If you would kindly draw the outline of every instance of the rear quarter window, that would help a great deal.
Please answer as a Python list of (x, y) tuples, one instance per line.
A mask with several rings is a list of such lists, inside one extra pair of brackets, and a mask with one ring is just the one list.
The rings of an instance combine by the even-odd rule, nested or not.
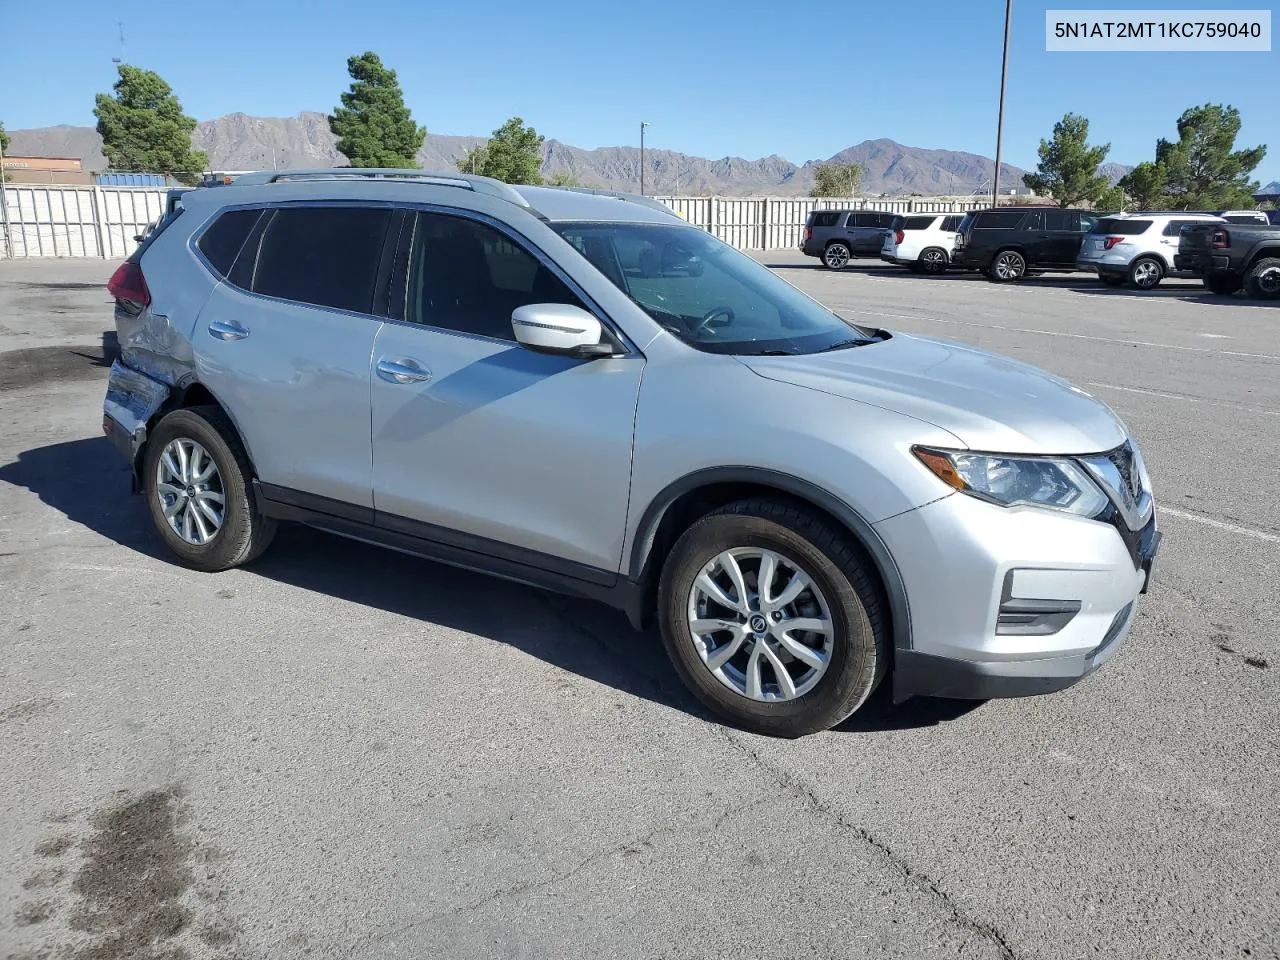
[(841, 215), (840, 211), (815, 211), (811, 216), (811, 226), (816, 227), (834, 227)]
[(939, 229), (948, 232), (954, 232), (959, 230), (963, 218), (959, 215), (952, 215), (944, 218)]
[(1153, 221), (1138, 219), (1103, 218), (1094, 225), (1092, 234), (1121, 235), (1127, 236), (1143, 234), (1152, 225)]

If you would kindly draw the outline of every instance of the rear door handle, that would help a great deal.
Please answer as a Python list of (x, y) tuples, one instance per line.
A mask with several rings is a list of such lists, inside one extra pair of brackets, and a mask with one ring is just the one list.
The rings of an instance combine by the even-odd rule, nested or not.
[(385, 381), (398, 384), (407, 384), (428, 381), (431, 377), (431, 373), (414, 360), (407, 358), (383, 358), (378, 361), (376, 368), (378, 376)]
[(208, 332), (217, 339), (225, 341), (233, 341), (242, 340), (248, 337), (250, 332), (248, 329), (233, 321), (213, 320), (208, 327)]

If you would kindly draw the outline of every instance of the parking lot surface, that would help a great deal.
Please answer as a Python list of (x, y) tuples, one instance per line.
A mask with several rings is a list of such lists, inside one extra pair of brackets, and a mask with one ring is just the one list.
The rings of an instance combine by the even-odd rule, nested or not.
[(654, 635), (638, 635), (607, 609), (292, 527), (251, 567), (213, 576), (185, 570), (168, 559), (99, 424), (113, 334), (104, 283), (115, 265), (98, 261), (0, 262), (0, 958), (611, 957), (1195, 958), (1280, 956), (1280, 480), (1280, 304), (1204, 295), (1197, 283), (1170, 281), (1148, 295), (1101, 287), (1083, 276), (1047, 277), (1001, 287), (967, 274), (928, 279), (864, 260), (837, 274), (786, 251), (759, 256), (791, 281), (856, 322), (963, 341), (1044, 366), (1109, 403), (1139, 440), (1152, 475), (1165, 539), (1159, 569), (1130, 638), (1104, 670), (1058, 696), (980, 703), (876, 700), (839, 729), (797, 741), (773, 741), (719, 726), (682, 690)]

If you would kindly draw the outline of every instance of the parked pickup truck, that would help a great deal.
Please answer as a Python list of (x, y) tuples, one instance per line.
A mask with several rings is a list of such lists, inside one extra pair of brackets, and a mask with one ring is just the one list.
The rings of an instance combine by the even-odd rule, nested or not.
[(1180, 234), (1179, 251), (1175, 258), (1175, 268), (1202, 276), (1205, 286), (1214, 293), (1231, 294), (1243, 288), (1248, 296), (1267, 299), (1280, 299), (1280, 225), (1202, 223), (1184, 227)]

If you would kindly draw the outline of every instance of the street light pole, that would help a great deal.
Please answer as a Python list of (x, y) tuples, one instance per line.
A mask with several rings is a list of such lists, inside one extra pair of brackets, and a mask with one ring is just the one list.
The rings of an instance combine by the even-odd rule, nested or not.
[(645, 130), (650, 123), (642, 121), (640, 125), (640, 194), (645, 196)]
[(4, 257), (13, 258), (13, 248), (7, 206), (7, 200), (4, 170), (4, 163), (3, 146), (0, 144), (0, 218), (2, 218), (4, 233)]
[(1000, 169), (1002, 148), (1003, 119), (1011, 21), (1013, 0), (1006, 0), (1005, 26), (1000, 89), (995, 167), (993, 177), (993, 207), (998, 207), (999, 198)]

